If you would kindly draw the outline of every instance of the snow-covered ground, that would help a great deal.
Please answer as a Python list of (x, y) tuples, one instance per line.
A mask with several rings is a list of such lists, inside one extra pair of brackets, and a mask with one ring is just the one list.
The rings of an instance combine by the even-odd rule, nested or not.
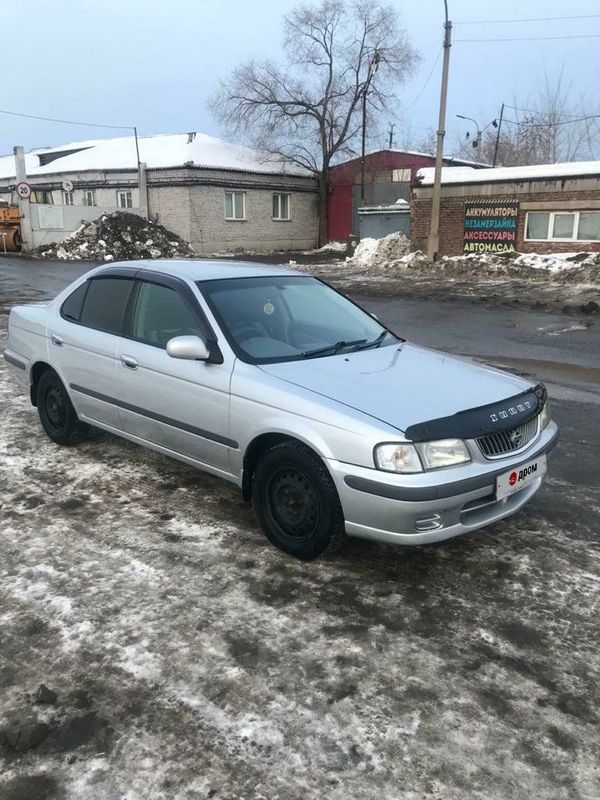
[[(600, 790), (597, 762), (598, 727), (600, 554), (596, 546), (598, 499), (590, 487), (573, 482), (567, 465), (581, 458), (582, 434), (566, 431), (561, 458), (552, 459), (549, 486), (522, 514), (480, 533), (435, 547), (409, 551), (355, 541), (338, 556), (305, 565), (270, 547), (235, 489), (212, 477), (108, 436), (65, 450), (45, 439), (28, 399), (8, 381), (4, 362), (0, 364), (0, 797), (24, 800), (205, 800), (456, 800), (597, 800)], [(34, 696), (41, 682), (56, 693), (56, 702), (41, 705)]]
[(340, 289), (357, 293), (457, 299), (469, 299), (524, 304), (538, 308), (543, 307), (591, 314), (600, 312), (600, 253), (517, 254), (513, 258), (484, 254), (444, 257), (432, 265), (423, 252), (411, 250), (410, 243), (402, 234), (395, 233), (381, 239), (364, 238), (358, 245), (353, 257), (331, 261), (302, 263), (294, 257), (288, 263), (283, 256), (282, 262), (300, 270), (310, 272), (324, 278)]

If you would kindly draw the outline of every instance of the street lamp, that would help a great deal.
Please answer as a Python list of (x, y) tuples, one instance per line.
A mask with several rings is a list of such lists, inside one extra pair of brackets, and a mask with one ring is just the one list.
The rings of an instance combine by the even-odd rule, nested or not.
[(369, 64), (367, 77), (364, 88), (362, 99), (362, 139), (361, 162), (361, 191), (360, 193), (361, 207), (364, 206), (365, 198), (365, 168), (366, 156), (365, 152), (366, 146), (366, 117), (367, 97), (371, 82), (378, 68), (380, 60), (380, 56), (379, 51), (375, 50)]
[(438, 124), (435, 167), (430, 228), (427, 251), (428, 259), (433, 262), (437, 259), (439, 246), (439, 226), (441, 191), (441, 177), (443, 158), (443, 148), (444, 142), (446, 109), (452, 24), (448, 18), (448, 7), (447, 0), (444, 0), (445, 15), (444, 34), (444, 41), (443, 46), (444, 50)]
[[(456, 114), (456, 117), (465, 120), (473, 122), (475, 124), (477, 133), (476, 134), (476, 138), (473, 140), (472, 145), (476, 150), (477, 161), (481, 161), (480, 152), (482, 140), (482, 132), (478, 123), (475, 119), (470, 117), (459, 114)], [(469, 133), (467, 133), (467, 138), (469, 138)]]

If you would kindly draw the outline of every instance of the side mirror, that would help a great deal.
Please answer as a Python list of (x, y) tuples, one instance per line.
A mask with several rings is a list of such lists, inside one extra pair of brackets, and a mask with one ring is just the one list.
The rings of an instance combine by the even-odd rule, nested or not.
[(172, 337), (167, 343), (166, 349), (169, 356), (180, 359), (207, 361), (210, 357), (210, 353), (206, 344), (199, 336), (191, 335)]

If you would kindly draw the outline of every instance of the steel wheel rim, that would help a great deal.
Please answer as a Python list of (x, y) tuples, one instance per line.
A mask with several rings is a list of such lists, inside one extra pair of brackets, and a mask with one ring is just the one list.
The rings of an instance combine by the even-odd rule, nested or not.
[(59, 386), (55, 385), (51, 385), (48, 389), (45, 396), (45, 407), (46, 415), (51, 426), (56, 430), (60, 430), (65, 426), (67, 414), (66, 404), (64, 394)]
[(297, 543), (309, 540), (316, 532), (319, 521), (319, 503), (316, 491), (313, 485), (303, 473), (292, 467), (285, 467), (274, 472), (267, 484), (267, 497), (272, 516), (279, 527), (289, 539)]

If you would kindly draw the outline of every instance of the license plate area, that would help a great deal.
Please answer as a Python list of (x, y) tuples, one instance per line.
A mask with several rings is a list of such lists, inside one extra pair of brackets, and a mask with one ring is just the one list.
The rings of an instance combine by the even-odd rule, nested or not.
[(535, 459), (508, 471), (497, 476), (496, 481), (496, 500), (502, 500), (519, 491), (532, 483), (537, 479), (545, 475), (547, 467), (547, 459), (544, 454)]

